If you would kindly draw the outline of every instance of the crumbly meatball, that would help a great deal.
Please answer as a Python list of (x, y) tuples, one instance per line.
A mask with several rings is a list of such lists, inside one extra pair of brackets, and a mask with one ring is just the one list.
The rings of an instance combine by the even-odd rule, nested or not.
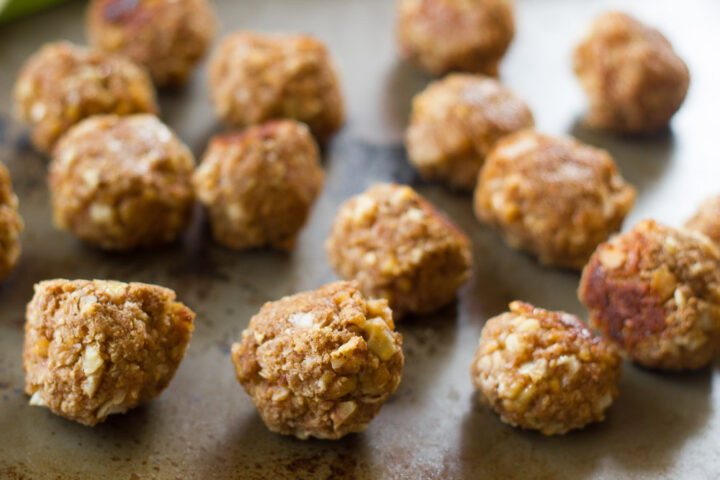
[(431, 83), (426, 90), (415, 97), (409, 126), (405, 138), (409, 161), (416, 167), (424, 178), (441, 180), (458, 189), (472, 191), (476, 184), (478, 173), (490, 149), (497, 140), (511, 133), (534, 125), (533, 115), (525, 103), (496, 80), (483, 76), (467, 74), (450, 74), (442, 80)]
[(652, 132), (667, 126), (671, 118), (684, 101), (689, 83), (689, 74), (687, 66), (676, 54), (667, 39), (658, 31), (648, 27), (623, 13), (613, 12), (601, 16), (594, 22), (588, 35), (576, 48), (574, 54), (574, 66), (575, 72), (590, 101), (586, 122), (590, 127), (628, 133)]
[(34, 296), (27, 308), (23, 357), (23, 367), (26, 373), (25, 392), (31, 396), (30, 405), (45, 406), (57, 415), (91, 426), (104, 421), (108, 415), (123, 412), (155, 397), (168, 385), (185, 353), (193, 328), (194, 313), (181, 303), (175, 301), (175, 294), (172, 290), (152, 285), (99, 280), (90, 281), (57, 279), (36, 283)]
[(242, 341), (232, 346), (232, 357), (238, 379), (252, 399), (268, 428), (275, 432), (305, 439), (309, 437), (337, 439), (347, 434), (365, 430), (385, 402), (395, 391), (400, 381), (404, 359), (401, 348), (402, 336), (394, 331), (392, 313), (385, 300), (365, 300), (354, 282), (335, 282), (314, 291), (304, 292), (265, 304), (242, 335)]
[(54, 151), (49, 177), (55, 223), (61, 229), (69, 231), (89, 244), (108, 250), (124, 250), (155, 246), (173, 241), (184, 229), (188, 223), (194, 198), (191, 182), (194, 162), (191, 152), (168, 128), (152, 114), (121, 116), (112, 115), (95, 116), (81, 122), (61, 138)]
[(332, 266), (341, 277), (358, 281), (363, 292), (368, 296), (387, 299), (397, 319), (405, 313), (425, 314), (436, 310), (451, 301), (459, 288), (469, 277), (472, 261), (470, 241), (461, 230), (410, 187), (396, 184), (377, 184), (363, 193), (349, 200), (339, 208), (325, 246)]
[(474, 385), (480, 392), (482, 401), (490, 406), (500, 415), (503, 422), (526, 429), (538, 430), (545, 435), (564, 434), (571, 430), (582, 428), (590, 423), (604, 420), (606, 411), (618, 394), (616, 383), (621, 373), (621, 359), (613, 347), (605, 340), (594, 335), (579, 318), (564, 312), (550, 312), (516, 300), (510, 304), (510, 311), (490, 319), (484, 326), (478, 348), (471, 367), (471, 377)]
[(706, 199), (701, 205), (695, 215), (686, 222), (685, 227), (689, 229), (703, 233), (714, 242), (720, 245), (720, 194)]
[(12, 189), (11, 179), (8, 171), (4, 164), (0, 161), (0, 281), (6, 277), (15, 266), (19, 258), (21, 251), (20, 233), (23, 231), (23, 222), (18, 212), (18, 200)]
[(401, 52), (405, 57), (433, 75), (440, 75), (452, 71), (463, 71), (498, 76), (498, 64), (512, 41), (514, 35), (513, 0), (399, 0), (397, 9), (396, 36)]
[(630, 359), (646, 367), (672, 371), (697, 369), (707, 365), (720, 350), (720, 251), (703, 234), (675, 229), (647, 219), (628, 232), (617, 236), (598, 247), (583, 272), (579, 292), (580, 299), (589, 308), (591, 324), (624, 351)]
[(545, 136), (529, 130), (514, 134), (499, 141), (488, 156), (479, 177), (474, 200), (475, 213), (478, 219), (498, 228), (509, 246), (535, 254), (543, 264), (579, 269), (583, 267), (597, 245), (608, 238), (611, 233), (619, 230), (626, 215), (634, 203), (635, 189), (624, 182), (611, 156), (606, 152), (580, 143), (570, 138)]
[(147, 67), (156, 85), (178, 85), (186, 83), (193, 68), (205, 53), (213, 39), (216, 28), (216, 18), (209, 0), (92, 0), (88, 8), (86, 29), (89, 40), (92, 45), (102, 50), (121, 53)]
[(48, 153), (61, 135), (84, 118), (98, 114), (158, 113), (155, 94), (150, 78), (146, 71), (123, 56), (77, 46), (64, 41), (46, 45), (29, 59), (21, 70), (14, 87), (13, 94), (18, 117), (30, 126), (32, 144), (40, 151)]
[(319, 161), (318, 148), (306, 125), (290, 120), (280, 120), (249, 128), (242, 132), (213, 137), (203, 160), (194, 175), (194, 183), (198, 198), (208, 207), (214, 236), (218, 242), (231, 248), (244, 249), (269, 245), (280, 250), (289, 250), (294, 247), (298, 233), (304, 224), (314, 201), (321, 190), (324, 180), (324, 173)]
[(344, 124), (344, 107), (337, 74), (324, 44), (311, 36), (283, 34), (264, 34), (249, 32), (237, 32), (225, 38), (212, 54), (209, 67), (210, 94), (216, 113), (225, 124), (234, 127), (242, 127), (278, 118), (290, 118), (306, 123), (317, 138), (322, 141), (328, 138)]

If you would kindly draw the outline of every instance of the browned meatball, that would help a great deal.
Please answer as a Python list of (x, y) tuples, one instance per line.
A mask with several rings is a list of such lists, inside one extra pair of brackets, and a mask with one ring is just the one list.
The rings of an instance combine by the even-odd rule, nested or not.
[(529, 304), (516, 301), (510, 304), (510, 311), (488, 320), (483, 329), (478, 349), (471, 367), (472, 382), (480, 392), (482, 401), (490, 406), (500, 415), (503, 422), (526, 429), (538, 430), (545, 435), (564, 434), (571, 430), (582, 428), (590, 423), (604, 420), (606, 411), (618, 394), (616, 383), (621, 373), (620, 357), (608, 342), (592, 333), (579, 318), (564, 312), (553, 312), (534, 307)]
[(172, 290), (152, 285), (99, 280), (89, 281), (56, 279), (35, 284), (35, 294), (27, 308), (23, 365), (26, 374), (25, 391), (31, 396), (30, 405), (45, 406), (57, 415), (91, 426), (104, 421), (108, 415), (123, 412), (155, 397), (168, 385), (185, 353), (193, 328), (194, 313), (176, 300)]
[(304, 439), (311, 437), (337, 439), (347, 434), (365, 430), (385, 402), (395, 391), (400, 381), (404, 359), (401, 348), (402, 336), (394, 331), (392, 314), (385, 300), (366, 300), (359, 291), (356, 283), (336, 282), (314, 291), (304, 292), (265, 304), (242, 335), (242, 341), (232, 346), (232, 357), (238, 379), (252, 399), (268, 428), (275, 432)]
[(397, 7), (396, 36), (401, 51), (404, 56), (431, 74), (440, 75), (452, 71), (463, 71), (498, 76), (498, 64), (513, 39), (514, 31), (513, 5), (512, 0), (398, 0)]
[(18, 200), (12, 189), (11, 179), (8, 171), (4, 164), (0, 161), (0, 281), (4, 279), (15, 266), (19, 258), (21, 251), (20, 233), (23, 231), (23, 222), (18, 212)]
[(405, 313), (430, 313), (453, 300), (458, 289), (469, 277), (472, 261), (470, 241), (464, 233), (409, 186), (393, 184), (377, 184), (361, 194), (349, 200), (339, 208), (325, 246), (332, 266), (341, 277), (358, 281), (362, 291), (369, 296), (387, 299), (397, 319)]
[(242, 132), (218, 136), (213, 138), (203, 160), (194, 175), (194, 183), (198, 198), (208, 207), (213, 233), (217, 241), (230, 248), (245, 249), (268, 245), (281, 250), (293, 249), (299, 231), (305, 223), (311, 208), (323, 185), (324, 173), (320, 165), (318, 148), (306, 125), (290, 120), (280, 120), (249, 128)]
[(86, 117), (98, 114), (108, 114), (157, 113), (154, 88), (146, 71), (123, 56), (77, 46), (66, 42), (58, 42), (46, 45), (29, 59), (23, 67), (14, 86), (13, 93), (17, 116), (30, 126), (32, 143), (38, 150), (48, 153), (59, 137), (71, 127)]
[(410, 122), (405, 138), (409, 160), (425, 179), (439, 179), (456, 188), (470, 191), (476, 186), (478, 173), (489, 151), (496, 141), (509, 134), (534, 125), (533, 115), (525, 103), (496, 80), (482, 76), (466, 74), (450, 74), (442, 80), (431, 83), (428, 88), (414, 98)]
[(488, 156), (479, 178), (474, 200), (475, 212), (478, 219), (498, 228), (509, 246), (535, 254), (543, 264), (579, 269), (583, 267), (597, 245), (608, 238), (611, 233), (619, 230), (626, 215), (634, 203), (635, 190), (622, 179), (613, 160), (607, 152), (580, 143), (570, 138), (545, 136), (529, 130), (514, 134), (499, 141)]
[(193, 68), (205, 53), (213, 39), (216, 28), (216, 20), (211, 3), (207, 0), (92, 0), (88, 6), (86, 27), (89, 41), (93, 46), (106, 51), (122, 53), (147, 68), (156, 84), (161, 85), (178, 85), (186, 82)]
[(672, 228), (647, 219), (630, 230), (599, 246), (584, 270), (579, 290), (580, 300), (590, 309), (590, 323), (624, 351), (630, 359), (647, 367), (668, 370), (698, 369), (708, 364), (720, 349), (720, 251), (704, 235)]
[(266, 34), (247, 32), (237, 32), (226, 37), (212, 54), (209, 67), (210, 94), (217, 115), (226, 124), (233, 127), (243, 127), (273, 119), (285, 118), (294, 119), (307, 124), (315, 136), (322, 142), (338, 130), (344, 122), (344, 106), (337, 73), (326, 48), (321, 42), (310, 36), (285, 34)]
[(574, 58), (575, 71), (589, 99), (590, 105), (586, 121), (590, 127), (628, 133), (652, 132), (667, 126), (674, 113), (679, 109), (685, 98), (689, 83), (689, 74), (687, 66), (676, 54), (667, 40), (661, 33), (620, 12), (611, 12), (601, 16), (594, 22), (588, 35), (575, 49)]
[(133, 115), (122, 117), (114, 115), (90, 117), (73, 128), (57, 143), (50, 166), (49, 180), (55, 223), (61, 229), (69, 231), (87, 243), (108, 250), (130, 250), (136, 248), (157, 246), (175, 240), (188, 224), (194, 198), (191, 181), (195, 161), (188, 148), (161, 122), (154, 115)]
[(701, 205), (695, 215), (686, 222), (685, 227), (691, 230), (695, 230), (704, 234), (717, 244), (720, 244), (720, 195), (716, 195), (705, 200)]

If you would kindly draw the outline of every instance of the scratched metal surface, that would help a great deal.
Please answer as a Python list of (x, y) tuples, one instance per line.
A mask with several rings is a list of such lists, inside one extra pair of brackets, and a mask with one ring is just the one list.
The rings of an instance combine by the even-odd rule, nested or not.
[[(625, 365), (619, 396), (605, 423), (556, 439), (510, 429), (475, 401), (467, 372), (484, 319), (503, 310), (509, 300), (523, 299), (545, 307), (585, 314), (575, 295), (578, 274), (541, 267), (529, 257), (506, 248), (496, 234), (473, 220), (469, 198), (420, 181), (406, 163), (400, 141), (411, 98), (429, 79), (396, 60), (392, 37), (392, 2), (388, 0), (229, 0), (217, 3), (224, 32), (239, 28), (309, 31), (327, 40), (339, 64), (349, 105), (349, 124), (326, 149), (327, 184), (295, 252), (287, 255), (263, 251), (238, 254), (213, 245), (199, 217), (182, 242), (158, 252), (118, 255), (100, 253), (53, 229), (45, 181), (46, 161), (29, 149), (24, 131), (11, 120), (10, 88), (21, 62), (44, 42), (62, 38), (82, 42), (82, 2), (72, 2), (31, 19), (0, 27), (0, 156), (9, 165), (26, 223), (23, 257), (16, 271), (0, 286), (0, 479), (156, 478), (160, 479), (487, 478), (718, 478), (720, 474), (720, 365), (689, 375), (661, 375)], [(410, 183), (451, 216), (474, 239), (474, 278), (462, 291), (456, 304), (435, 316), (404, 321), (399, 327), (405, 338), (406, 367), (400, 388), (366, 432), (336, 442), (295, 440), (268, 433), (234, 376), (228, 348), (263, 302), (334, 280), (321, 246), (339, 202), (382, 179)], [(502, 69), (502, 79), (531, 103), (539, 129), (552, 133), (570, 133), (613, 152), (625, 177), (639, 188), (639, 200), (626, 225), (650, 215), (677, 226), (689, 215), (704, 196), (720, 191), (720, 160), (717, 149), (720, 66), (718, 60), (720, 4), (714, 0), (624, 2), (627, 9), (666, 32), (689, 65), (693, 77), (689, 97), (668, 133), (638, 141), (587, 132), (576, 123), (584, 102), (570, 70), (569, 51), (593, 15), (607, 7), (608, 1), (518, 0), (518, 34)], [(55, 277), (133, 280), (165, 284), (198, 313), (196, 329), (187, 355), (170, 386), (157, 400), (91, 429), (53, 416), (47, 410), (29, 406), (22, 390), (21, 350), (24, 309), (36, 281)], [(203, 76), (199, 71), (190, 87), (161, 95), (163, 117), (199, 155), (210, 135), (219, 129), (212, 119)]]

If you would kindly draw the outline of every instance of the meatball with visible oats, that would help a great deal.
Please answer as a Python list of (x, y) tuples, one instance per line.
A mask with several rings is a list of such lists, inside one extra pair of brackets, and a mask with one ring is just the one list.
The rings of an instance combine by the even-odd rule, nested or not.
[(707, 365), (720, 350), (720, 251), (708, 238), (701, 234), (685, 230), (679, 230), (646, 219), (626, 233), (616, 236), (608, 242), (600, 245), (584, 269), (579, 289), (579, 297), (590, 311), (590, 323), (621, 349), (633, 361), (650, 368), (673, 371), (697, 369)]
[(425, 179), (439, 179), (456, 188), (470, 191), (476, 186), (478, 173), (489, 151), (497, 140), (513, 132), (534, 126), (533, 115), (525, 103), (496, 80), (484, 76), (465, 74), (451, 74), (441, 80), (434, 82), (414, 98), (410, 122), (405, 138), (409, 162), (417, 168)]
[(289, 250), (294, 247), (298, 233), (304, 224), (314, 201), (321, 189), (324, 181), (324, 173), (320, 164), (318, 148), (311, 134), (305, 125), (291, 120), (280, 120), (253, 127), (241, 132), (214, 137), (203, 160), (194, 175), (194, 183), (198, 198), (208, 207), (212, 229), (215, 239), (222, 244), (231, 248), (244, 249), (268, 245), (281, 250)]
[(175, 240), (188, 224), (194, 198), (191, 181), (195, 161), (188, 148), (160, 121), (154, 115), (133, 115), (124, 117), (108, 115), (86, 119), (63, 136), (54, 150), (49, 176), (55, 224), (61, 229), (69, 231), (87, 243), (108, 250), (124, 250), (161, 245)]
[(18, 212), (18, 200), (13, 191), (10, 175), (4, 164), (0, 161), (0, 282), (4, 279), (15, 266), (19, 258), (21, 251), (20, 234), (23, 229), (23, 222)]
[(340, 206), (325, 246), (331, 265), (341, 277), (358, 282), (362, 291), (368, 296), (387, 299), (397, 319), (406, 313), (424, 314), (433, 312), (451, 301), (459, 288), (469, 277), (472, 261), (470, 241), (464, 233), (409, 186), (393, 184), (378, 184)]
[(526, 429), (538, 430), (545, 435), (564, 434), (571, 430), (582, 428), (590, 423), (604, 420), (606, 411), (618, 394), (616, 385), (621, 373), (621, 359), (612, 346), (603, 339), (594, 335), (578, 317), (562, 312), (550, 312), (525, 303), (516, 301), (510, 304), (510, 311), (490, 319), (484, 326), (478, 348), (471, 367), (472, 382), (480, 392), (482, 401), (492, 407), (500, 416), (503, 422)]
[(500, 140), (488, 156), (479, 177), (474, 200), (475, 213), (478, 219), (498, 228), (509, 246), (535, 254), (543, 264), (579, 269), (583, 267), (597, 245), (607, 239), (611, 233), (619, 230), (626, 215), (634, 203), (635, 190), (622, 179), (613, 160), (607, 152), (580, 143), (570, 138), (545, 136), (532, 131), (523, 131)]
[(714, 242), (720, 246), (720, 194), (706, 199), (701, 205), (695, 215), (686, 222), (685, 227), (688, 229), (700, 232), (704, 234)]
[(402, 336), (394, 331), (392, 313), (385, 300), (365, 300), (355, 282), (336, 282), (313, 291), (304, 292), (265, 304), (243, 333), (241, 342), (232, 345), (232, 357), (238, 379), (252, 399), (268, 428), (275, 432), (304, 439), (309, 437), (337, 439), (347, 434), (365, 430), (385, 402), (395, 391), (400, 381), (404, 359), (401, 348)]
[(23, 67), (13, 88), (15, 107), (18, 117), (30, 126), (32, 145), (41, 152), (49, 153), (59, 137), (71, 127), (87, 117), (99, 114), (157, 113), (154, 88), (146, 71), (123, 56), (77, 46), (64, 41), (46, 45), (30, 58)]
[(175, 292), (155, 285), (98, 280), (89, 281), (56, 279), (36, 283), (34, 296), (27, 307), (23, 367), (26, 374), (25, 391), (30, 397), (30, 405), (47, 407), (55, 414), (89, 426), (102, 422), (111, 414), (124, 412), (159, 395), (168, 385), (185, 353), (193, 328), (194, 313), (181, 303), (175, 301)]

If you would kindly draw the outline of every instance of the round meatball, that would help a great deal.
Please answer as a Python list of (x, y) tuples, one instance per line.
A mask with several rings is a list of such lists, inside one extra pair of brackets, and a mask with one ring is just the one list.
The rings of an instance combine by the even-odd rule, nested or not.
[(73, 128), (57, 143), (50, 166), (49, 180), (55, 224), (61, 229), (67, 230), (89, 244), (108, 250), (128, 250), (140, 247), (150, 247), (174, 241), (188, 224), (194, 197), (191, 183), (194, 164), (192, 153), (168, 128), (153, 115), (132, 115), (124, 117), (112, 115), (90, 117)]
[(347, 434), (365, 430), (385, 402), (395, 391), (400, 381), (404, 359), (401, 348), (402, 336), (394, 331), (392, 313), (385, 300), (366, 300), (359, 291), (356, 283), (336, 282), (314, 291), (304, 292), (265, 304), (242, 334), (242, 341), (232, 346), (232, 357), (238, 379), (252, 399), (268, 428), (275, 432), (304, 439), (309, 437), (337, 439)]
[(323, 185), (324, 173), (319, 161), (319, 153), (316, 143), (306, 126), (291, 120), (280, 120), (249, 128), (243, 132), (213, 137), (203, 160), (194, 175), (194, 183), (198, 198), (208, 207), (213, 233), (216, 240), (227, 247), (241, 249), (268, 246), (283, 250), (290, 250), (295, 246), (297, 234), (307, 219), (310, 210)]
[(619, 230), (626, 215), (634, 203), (635, 189), (624, 182), (611, 156), (606, 152), (580, 143), (570, 138), (545, 136), (532, 131), (523, 131), (512, 135), (498, 142), (487, 158), (479, 177), (474, 199), (475, 213), (478, 219), (498, 228), (508, 244), (514, 248), (533, 253), (544, 264), (576, 269), (583, 267), (597, 245), (608, 238), (611, 233)]
[(653, 132), (667, 126), (674, 113), (679, 109), (685, 98), (689, 83), (689, 73), (686, 64), (676, 55), (671, 45), (661, 33), (643, 24), (623, 13), (612, 12), (601, 16), (594, 22), (588, 35), (576, 48), (574, 54), (574, 70), (589, 99), (590, 105), (586, 121), (591, 128), (606, 129), (626, 133)]
[(387, 299), (397, 319), (406, 313), (424, 314), (432, 312), (453, 300), (458, 289), (469, 277), (472, 263), (471, 243), (463, 232), (410, 187), (394, 184), (377, 184), (361, 194), (349, 200), (340, 207), (325, 245), (331, 265), (342, 278), (356, 280), (366, 295)]
[(432, 180), (441, 180), (455, 188), (472, 191), (476, 184), (478, 173), (490, 149), (497, 140), (511, 133), (534, 125), (533, 115), (525, 103), (496, 80), (486, 77), (467, 74), (451, 74), (442, 80), (431, 83), (427, 89), (415, 97), (409, 126), (405, 138), (409, 161), (416, 167), (424, 178)]
[(590, 322), (634, 361), (646, 367), (671, 371), (697, 369), (707, 365), (720, 350), (720, 251), (704, 235), (672, 228), (647, 219), (628, 232), (617, 236), (598, 247), (583, 272), (579, 292), (580, 300), (590, 309)]
[(579, 318), (564, 312), (550, 312), (516, 300), (510, 304), (510, 311), (488, 320), (483, 329), (478, 348), (471, 367), (471, 377), (474, 385), (480, 392), (480, 398), (500, 415), (503, 422), (526, 429), (538, 430), (545, 435), (564, 434), (571, 430), (582, 428), (590, 423), (604, 420), (606, 411), (618, 394), (616, 385), (621, 373), (621, 359), (613, 347), (605, 340), (594, 335)]
[(32, 143), (38, 150), (48, 154), (59, 137), (71, 127), (85, 118), (96, 114), (107, 114), (158, 113), (154, 89), (147, 71), (122, 56), (77, 46), (66, 42), (59, 42), (46, 45), (28, 60), (20, 72), (13, 90), (17, 116), (30, 126)]
[(689, 229), (703, 233), (715, 243), (720, 244), (720, 194), (709, 198), (704, 201), (699, 208), (696, 214), (686, 222), (685, 227)]
[(25, 392), (31, 396), (30, 405), (48, 407), (53, 413), (89, 426), (102, 422), (111, 414), (124, 412), (159, 395), (169, 383), (185, 353), (193, 328), (194, 313), (181, 303), (175, 301), (175, 294), (172, 290), (152, 285), (99, 280), (90, 281), (57, 279), (36, 283), (34, 296), (27, 308), (23, 357), (23, 367), (26, 373)]
[(397, 9), (396, 36), (402, 54), (409, 60), (433, 75), (440, 75), (452, 71), (463, 71), (498, 76), (498, 64), (512, 41), (514, 35), (513, 0), (399, 0)]
[(247, 32), (238, 32), (227, 36), (212, 54), (209, 67), (210, 94), (216, 113), (225, 124), (234, 127), (242, 127), (263, 122), (270, 119), (289, 118), (306, 123), (315, 136), (321, 141), (326, 140), (344, 124), (344, 107), (338, 77), (325, 46), (313, 37), (300, 35), (278, 35)]
[(193, 68), (205, 53), (213, 39), (216, 28), (216, 19), (209, 0), (92, 0), (89, 5), (87, 16), (87, 35), (91, 44), (101, 50), (122, 53), (147, 68), (156, 84), (164, 86), (185, 84)]
[(0, 281), (6, 277), (15, 266), (19, 258), (21, 251), (20, 233), (23, 231), (23, 223), (18, 211), (18, 200), (12, 189), (11, 179), (8, 171), (4, 164), (0, 161)]

